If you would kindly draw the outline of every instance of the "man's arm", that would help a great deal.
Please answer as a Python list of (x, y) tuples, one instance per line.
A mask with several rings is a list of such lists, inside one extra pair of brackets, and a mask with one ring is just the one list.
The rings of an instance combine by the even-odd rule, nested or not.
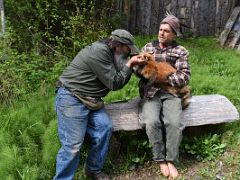
[(190, 80), (191, 75), (190, 66), (188, 61), (188, 57), (189, 53), (184, 48), (180, 51), (179, 55), (180, 54), (179, 58), (177, 59), (175, 63), (176, 73), (171, 74), (168, 78), (171, 85), (174, 86), (180, 87), (188, 85)]

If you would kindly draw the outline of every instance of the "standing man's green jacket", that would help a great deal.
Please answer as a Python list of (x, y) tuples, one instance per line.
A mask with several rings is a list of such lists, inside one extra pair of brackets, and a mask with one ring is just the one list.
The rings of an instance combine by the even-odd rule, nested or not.
[(105, 96), (110, 91), (120, 89), (128, 82), (132, 73), (132, 68), (136, 65), (144, 64), (144, 60), (137, 56), (133, 56), (140, 52), (134, 43), (134, 38), (128, 31), (121, 29), (117, 29), (112, 32), (110, 36), (93, 43), (80, 51), (62, 74), (59, 79), (56, 90), (56, 98), (54, 104), (56, 112), (58, 124), (58, 134), (61, 146), (56, 157), (56, 172), (53, 180), (71, 180), (76, 178), (75, 175), (79, 167), (80, 157), (80, 151), (86, 135), (88, 139), (89, 146), (84, 169), (87, 178), (94, 180), (110, 180), (111, 178), (107, 174), (102, 171), (107, 155), (113, 127), (111, 119), (104, 106), (104, 101), (100, 98)]
[(114, 90), (121, 89), (129, 80), (133, 71), (130, 68), (126, 66), (127, 58), (120, 57), (123, 67), (122, 69), (118, 71), (113, 62), (115, 57), (107, 45), (98, 41), (86, 47), (81, 51), (79, 53), (71, 63), (64, 71), (60, 78), (61, 83), (72, 92), (78, 95), (82, 95), (87, 96), (100, 98), (105, 96), (110, 90)]

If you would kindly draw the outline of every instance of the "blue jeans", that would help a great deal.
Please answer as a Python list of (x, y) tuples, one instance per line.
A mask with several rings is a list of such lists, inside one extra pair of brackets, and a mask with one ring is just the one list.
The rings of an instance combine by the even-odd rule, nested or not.
[(56, 96), (55, 105), (55, 109), (57, 114), (58, 124), (58, 133), (61, 144), (62, 145), (57, 155), (56, 162), (56, 174), (54, 179), (61, 179), (68, 180), (73, 179), (74, 175), (77, 170), (79, 164), (80, 156), (80, 149), (82, 145), (84, 140), (85, 134), (88, 134), (90, 138), (90, 146), (88, 154), (86, 161), (86, 169), (90, 172), (99, 172), (103, 167), (108, 150), (109, 142), (112, 132), (112, 122), (107, 113), (104, 107), (98, 110), (94, 111), (90, 110), (66, 89), (61, 87), (59, 88)]

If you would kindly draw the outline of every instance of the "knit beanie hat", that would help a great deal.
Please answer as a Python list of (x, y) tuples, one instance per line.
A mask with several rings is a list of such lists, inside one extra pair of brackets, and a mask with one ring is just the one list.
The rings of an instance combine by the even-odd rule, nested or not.
[(167, 17), (162, 20), (160, 24), (165, 23), (169, 24), (172, 29), (173, 29), (177, 36), (181, 36), (180, 27), (181, 26), (180, 21), (178, 18), (173, 15), (168, 15)]

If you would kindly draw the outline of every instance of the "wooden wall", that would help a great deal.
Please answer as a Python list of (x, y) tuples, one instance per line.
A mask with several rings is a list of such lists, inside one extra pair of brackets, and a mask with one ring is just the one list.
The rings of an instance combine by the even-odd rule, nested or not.
[(131, 33), (143, 35), (150, 35), (158, 33), (159, 25), (161, 21), (165, 16), (167, 11), (169, 11), (176, 16), (185, 24), (191, 28), (191, 32), (190, 30), (184, 27), (184, 31), (187, 35), (187, 32), (193, 34), (194, 36), (219, 35), (224, 28), (225, 25), (235, 6), (239, 5), (239, 0), (116, 0), (118, 11), (122, 13), (126, 16), (126, 23), (124, 28), (128, 29)]

